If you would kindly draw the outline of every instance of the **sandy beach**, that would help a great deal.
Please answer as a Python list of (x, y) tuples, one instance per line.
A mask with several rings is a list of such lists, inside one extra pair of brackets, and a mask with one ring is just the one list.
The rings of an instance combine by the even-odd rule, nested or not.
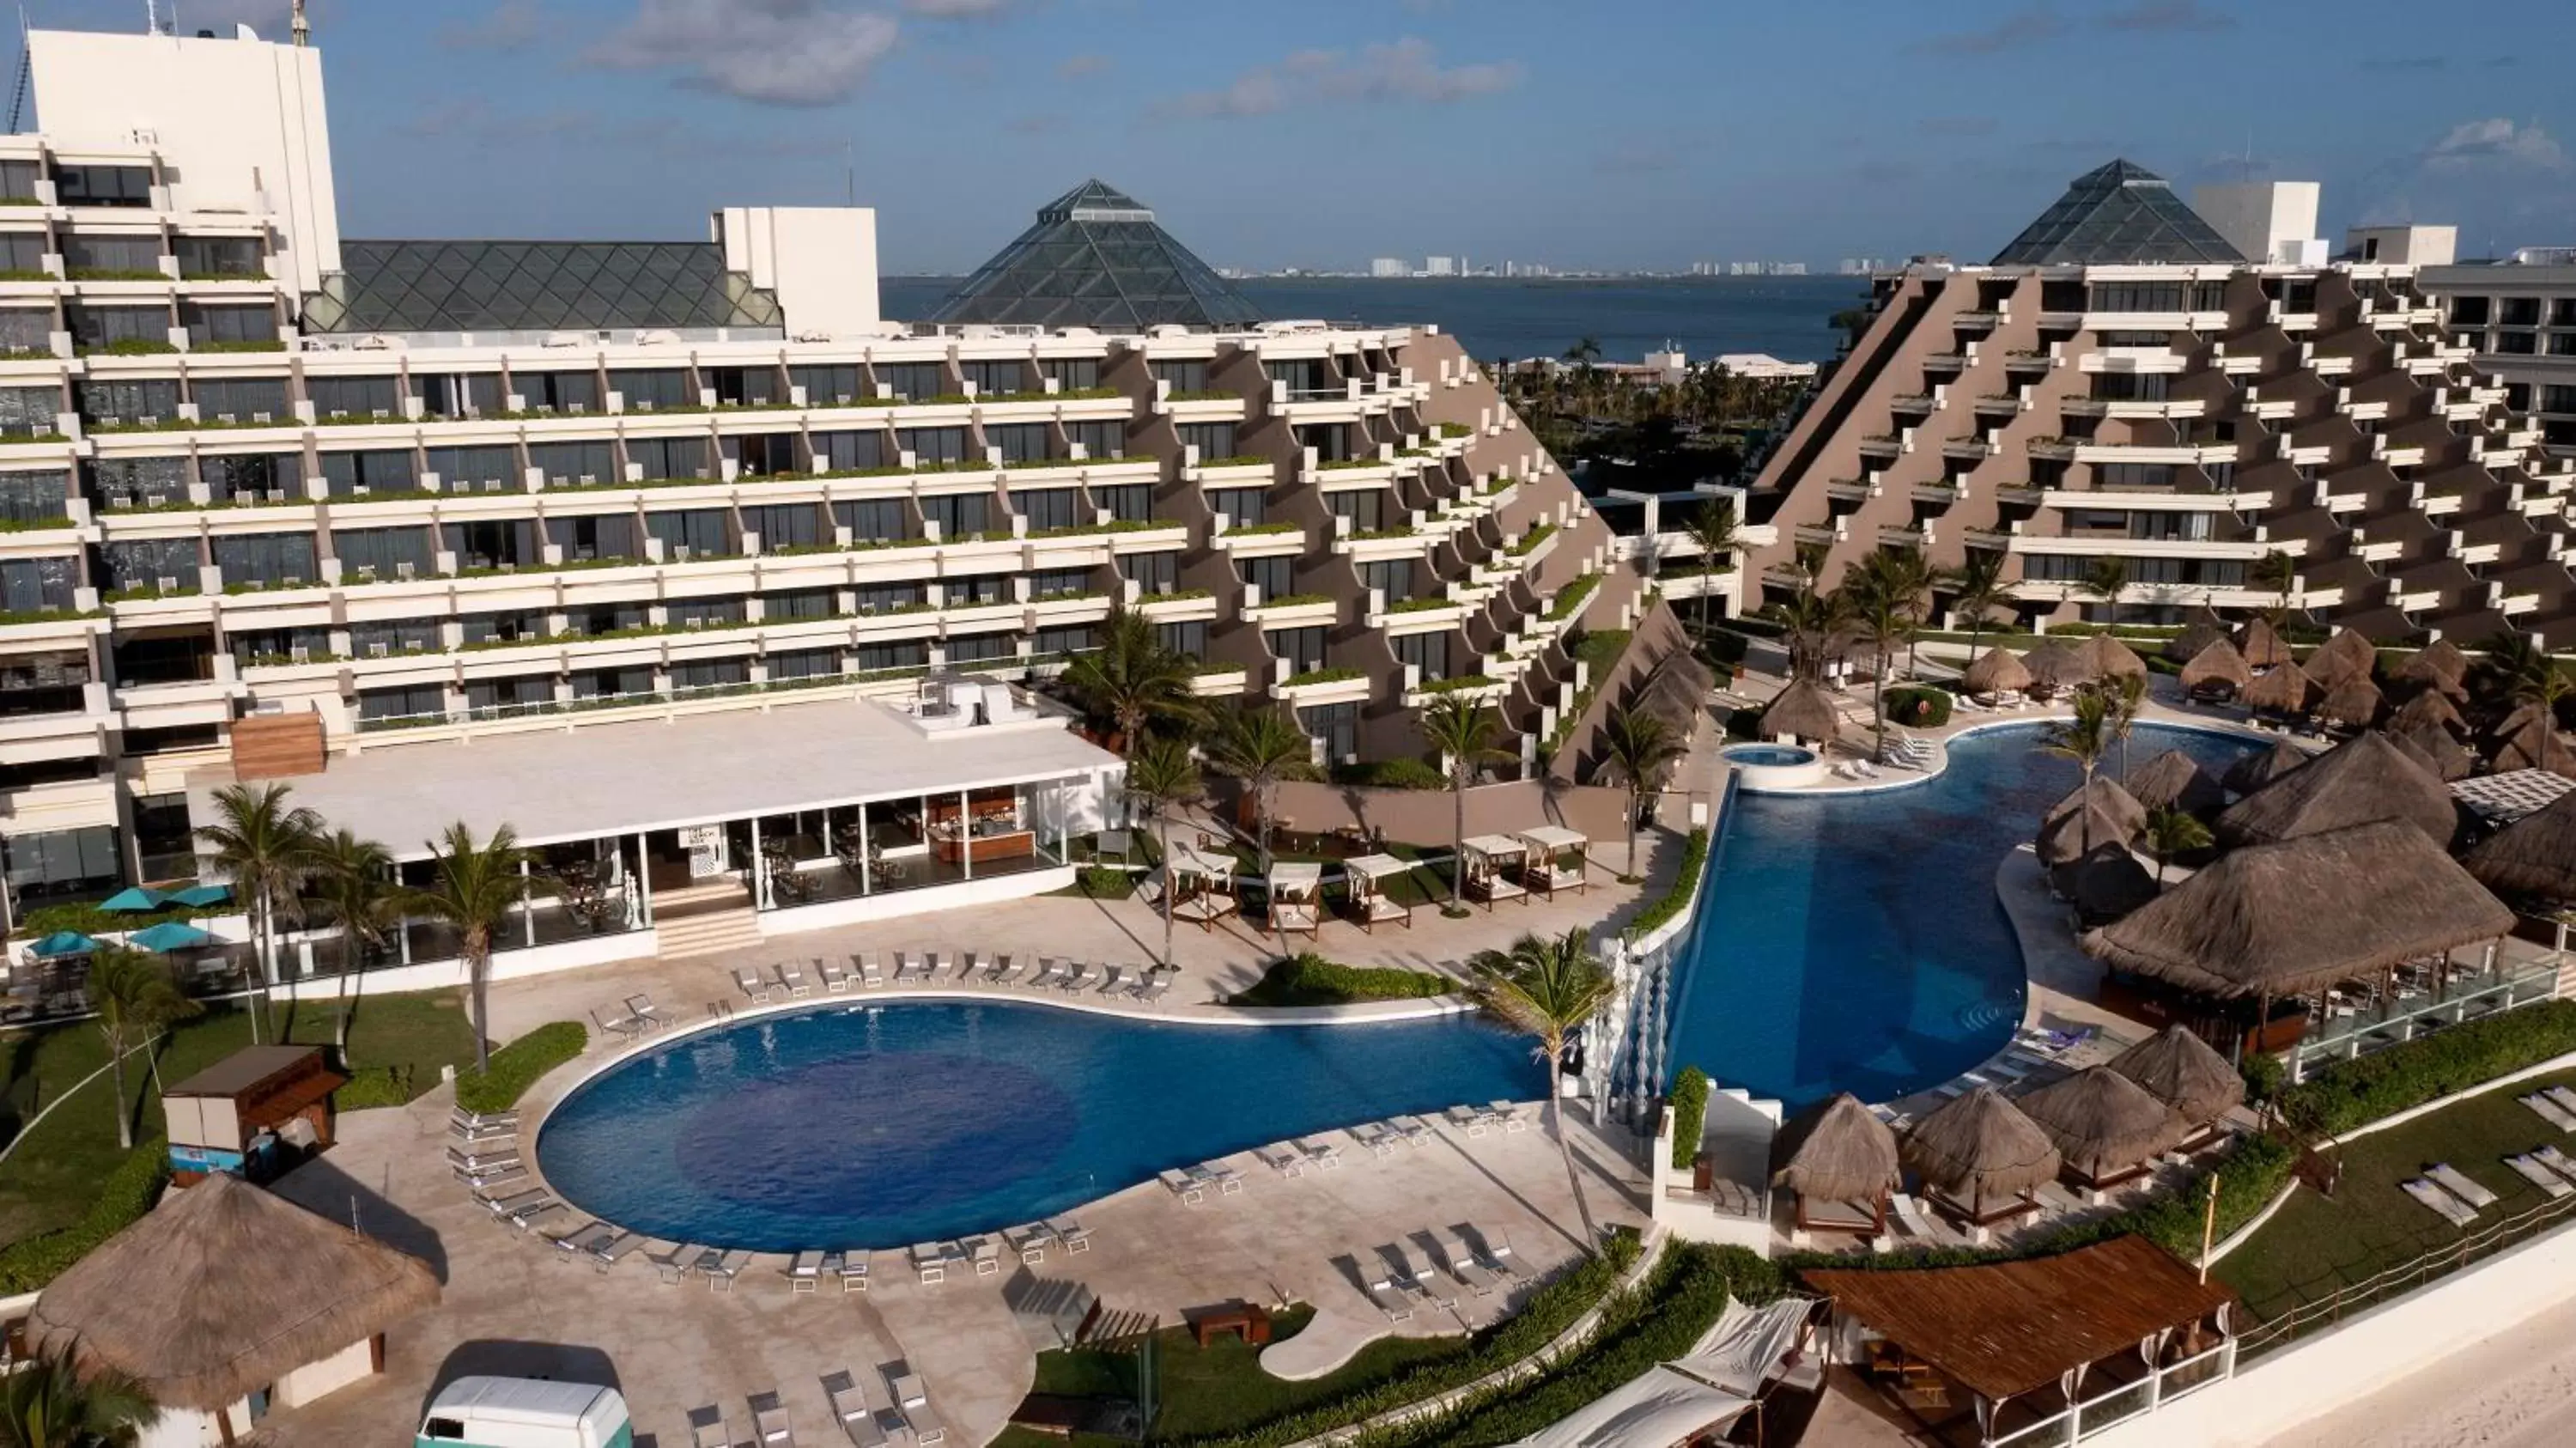
[(2539, 1448), (2576, 1442), (2576, 1303), (2569, 1303), (2463, 1347), (2370, 1397), (2271, 1440), (2269, 1448)]

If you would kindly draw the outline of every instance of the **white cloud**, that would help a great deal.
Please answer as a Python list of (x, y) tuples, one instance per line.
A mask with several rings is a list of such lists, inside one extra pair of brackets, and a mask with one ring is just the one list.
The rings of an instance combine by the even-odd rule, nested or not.
[(1525, 68), (1516, 60), (1441, 66), (1433, 45), (1409, 36), (1393, 42), (1370, 44), (1355, 54), (1338, 50), (1311, 49), (1294, 52), (1276, 63), (1248, 70), (1223, 89), (1188, 93), (1171, 100), (1165, 108), (1179, 114), (1212, 117), (1239, 117), (1269, 114), (1294, 105), (1329, 100), (1387, 103), (1445, 104), (1511, 90), (1525, 79)]
[(765, 105), (820, 106), (847, 100), (897, 42), (901, 28), (893, 16), (825, 0), (640, 0), (637, 16), (585, 53), (586, 62), (613, 70), (678, 70), (681, 83)]
[(2501, 117), (2460, 123), (2426, 149), (2421, 159), (2428, 170), (2453, 172), (2479, 168), (2527, 169), (2553, 172), (2567, 170), (2568, 158), (2561, 144), (2536, 122), (2521, 125), (2508, 118)]

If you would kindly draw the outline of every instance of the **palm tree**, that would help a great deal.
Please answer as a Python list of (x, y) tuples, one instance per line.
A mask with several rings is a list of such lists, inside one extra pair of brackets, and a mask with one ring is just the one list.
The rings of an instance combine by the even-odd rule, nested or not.
[(213, 865), (229, 876), (235, 891), (247, 902), (255, 945), (256, 997), (251, 1015), (253, 1043), (259, 1042), (268, 1005), (268, 991), (275, 974), (276, 923), (280, 912), (295, 912), (300, 888), (311, 871), (312, 843), (323, 827), (320, 817), (309, 809), (286, 805), (289, 787), (278, 782), (261, 785), (234, 784), (217, 789), (213, 795), (219, 823), (196, 830), (197, 838), (213, 848)]
[(1258, 849), (1261, 868), (1266, 875), (1271, 865), (1270, 837), (1276, 785), (1285, 780), (1314, 778), (1313, 743), (1284, 709), (1247, 702), (1243, 707), (1226, 716), (1210, 748), (1211, 761), (1221, 770), (1238, 778), (1252, 795), (1256, 817)]
[(1577, 926), (1558, 939), (1525, 934), (1507, 951), (1484, 950), (1471, 959), (1470, 994), (1481, 1010), (1511, 1030), (1535, 1038), (1536, 1050), (1547, 1063), (1549, 1118), (1584, 1230), (1582, 1242), (1587, 1253), (1593, 1250), (1597, 1234), (1572, 1158), (1561, 1105), (1563, 1063), (1568, 1043), (1610, 1002), (1615, 990), (1612, 979), (1591, 950), (1584, 930)]
[(2269, 550), (2249, 570), (2250, 580), (2258, 586), (2270, 589), (2275, 593), (2277, 601), (2272, 613), (2276, 622), (2288, 613), (2290, 596), (2296, 582), (2296, 562), (2288, 553), (2278, 550)]
[(2119, 596), (2128, 584), (2129, 570), (2126, 560), (2115, 556), (2104, 556), (2094, 559), (2077, 588), (2081, 592), (2102, 599), (2106, 606), (2105, 623), (2116, 622)]
[(354, 1004), (347, 995), (363, 981), (363, 955), (382, 940), (398, 914), (393, 862), (384, 847), (339, 828), (315, 839), (312, 854), (313, 880), (306, 908), (342, 931), (342, 1002), (334, 1034), (344, 1062)]
[(413, 909), (449, 923), (460, 933), (459, 955), (467, 968), (471, 1015), (476, 1044), (478, 1070), (488, 1070), (488, 975), (493, 933), (523, 896), (527, 883), (521, 872), (523, 858), (510, 825), (501, 825), (478, 847), (469, 826), (461, 821), (450, 826), (441, 841), (431, 843), (433, 884), (427, 889), (407, 891), (403, 900)]
[(1453, 853), (1449, 889), (1452, 911), (1460, 910), (1460, 885), (1463, 877), (1464, 789), (1473, 782), (1478, 765), (1513, 757), (1495, 746), (1494, 738), (1500, 727), (1499, 715), (1486, 704), (1442, 694), (1418, 713), (1416, 723), (1426, 745), (1442, 757), (1444, 771), (1453, 796)]
[[(1198, 765), (1186, 742), (1174, 740), (1148, 740), (1131, 754), (1126, 767), (1124, 789), (1132, 807), (1155, 824), (1159, 860), (1169, 864), (1169, 824), (1170, 813), (1202, 798), (1204, 784)], [(1173, 914), (1167, 897), (1164, 910), (1164, 939), (1160, 964), (1172, 961)]]
[(1821, 674), (1825, 656), (1836, 648), (1836, 640), (1849, 622), (1848, 600), (1840, 592), (1820, 594), (1807, 586), (1780, 607), (1792, 679), (1814, 680)]
[(1917, 650), (1920, 628), (1926, 617), (1926, 601), (1939, 576), (1917, 549), (1903, 548), (1875, 553), (1866, 566), (1877, 570), (1883, 587), (1895, 597), (1900, 617), (1904, 620), (1909, 677), (1918, 672)]
[(1112, 725), (1123, 751), (1132, 756), (1146, 728), (1153, 723), (1187, 723), (1200, 717), (1193, 693), (1193, 671), (1187, 659), (1163, 645), (1156, 625), (1142, 615), (1121, 608), (1108, 618), (1100, 647), (1077, 655), (1064, 671), (1063, 682), (1090, 713)]
[(154, 1424), (161, 1414), (137, 1379), (113, 1368), (97, 1367), (85, 1372), (76, 1370), (70, 1346), (49, 1347), (0, 1377), (0, 1448), (125, 1448), (135, 1442), (141, 1430)]
[(121, 946), (101, 946), (90, 958), (88, 988), (97, 1010), (96, 1023), (110, 1055), (119, 1150), (132, 1150), (132, 1118), (125, 1095), (124, 1057), (130, 1048), (151, 1038), (168, 1021), (199, 1014), (203, 1008), (183, 994), (162, 962), (144, 952)]
[[(1686, 522), (1684, 531), (1700, 550), (1704, 572), (1714, 573), (1721, 561), (1740, 544), (1735, 506), (1730, 499), (1712, 498), (1702, 503)], [(1708, 612), (1711, 590), (1704, 576), (1698, 609), (1700, 632), (1705, 639), (1709, 624)]]
[(2149, 697), (2149, 684), (2145, 675), (2121, 674), (2107, 682), (2110, 707), (2109, 726), (2120, 751), (2121, 774), (2125, 777), (2129, 769), (2128, 743), (2132, 732)]
[(1881, 561), (1892, 555), (1875, 552), (1848, 576), (1837, 592), (1858, 639), (1870, 646), (1875, 660), (1873, 686), (1875, 753), (1885, 756), (1884, 685), (1895, 645), (1910, 634), (1901, 587), (1903, 580)]
[(1948, 573), (1945, 581), (1952, 592), (1952, 611), (1967, 617), (1971, 623), (1969, 649), (1971, 661), (1977, 656), (1977, 647), (1984, 624), (1993, 610), (2007, 606), (2012, 595), (2004, 580), (2005, 554), (1987, 550), (1969, 550), (1960, 567)]
[(2082, 775), (2083, 790), (2078, 802), (2083, 815), (2079, 822), (2081, 853), (2089, 856), (2090, 786), (2109, 745), (2112, 702), (2103, 691), (2088, 684), (2077, 688), (2071, 695), (2072, 718), (2047, 725), (2037, 745), (2045, 753), (2075, 761)]
[(1600, 739), (1603, 750), (1602, 768), (1618, 776), (1627, 787), (1626, 832), (1626, 877), (1632, 880), (1637, 876), (1635, 852), (1639, 827), (1646, 803), (1655, 792), (1666, 769), (1686, 753), (1686, 746), (1665, 719), (1644, 709), (1614, 708), (1604, 718)]
[(2172, 857), (2208, 848), (2214, 840), (2208, 827), (2188, 812), (2169, 808), (2152, 811), (2148, 817), (2145, 841), (2150, 855), (2157, 861), (2156, 882), (2159, 889), (2163, 886), (2166, 867)]

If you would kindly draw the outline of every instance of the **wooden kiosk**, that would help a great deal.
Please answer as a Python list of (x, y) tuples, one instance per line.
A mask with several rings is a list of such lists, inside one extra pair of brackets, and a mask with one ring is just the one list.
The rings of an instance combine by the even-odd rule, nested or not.
[(183, 1186), (218, 1172), (263, 1182), (332, 1144), (334, 1120), (329, 1096), (349, 1079), (328, 1066), (319, 1047), (271, 1045), (246, 1047), (205, 1070), (168, 1087), (164, 1094), (173, 1180)]

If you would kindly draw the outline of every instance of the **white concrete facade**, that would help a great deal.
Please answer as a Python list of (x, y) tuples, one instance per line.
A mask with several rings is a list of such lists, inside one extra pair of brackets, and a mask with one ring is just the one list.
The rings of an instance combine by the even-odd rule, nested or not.
[(875, 214), (870, 208), (727, 208), (712, 218), (713, 238), (724, 245), (728, 269), (746, 274), (755, 285), (775, 292), (799, 339), (869, 336), (887, 332), (879, 307)]

